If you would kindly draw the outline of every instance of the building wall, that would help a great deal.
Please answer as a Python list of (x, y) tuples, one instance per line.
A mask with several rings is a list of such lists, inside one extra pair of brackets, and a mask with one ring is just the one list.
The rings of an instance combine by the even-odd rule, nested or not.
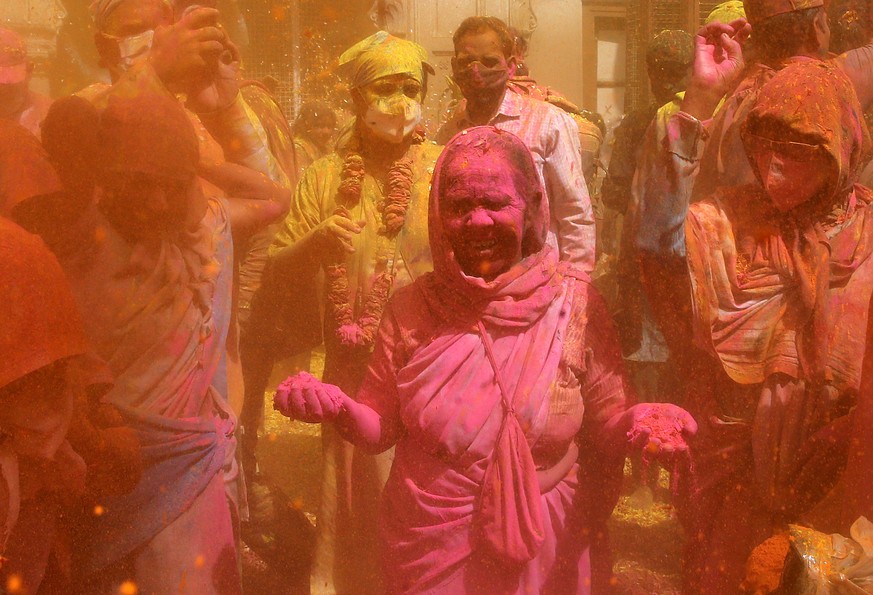
[(56, 0), (0, 0), (0, 25), (13, 29), (23, 36), (27, 44), (29, 57), (36, 67), (31, 84), (32, 88), (43, 93), (49, 93), (49, 73), (50, 63), (54, 59), (58, 32), (67, 14), (60, 2)]
[(537, 20), (537, 26), (530, 39), (530, 49), (527, 61), (533, 77), (542, 84), (554, 87), (576, 104), (581, 106), (583, 101), (583, 67), (593, 67), (583, 63), (583, 38), (582, 15), (583, 3), (579, 0), (533, 0), (532, 7)]

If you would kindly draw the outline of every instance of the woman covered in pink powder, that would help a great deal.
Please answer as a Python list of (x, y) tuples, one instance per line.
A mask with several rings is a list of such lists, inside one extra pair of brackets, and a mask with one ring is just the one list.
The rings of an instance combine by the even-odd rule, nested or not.
[(610, 574), (609, 554), (601, 556), (605, 523), (616, 501), (622, 466), (629, 444), (677, 464), (686, 451), (684, 436), (696, 432), (696, 424), (682, 409), (665, 404), (631, 407), (616, 338), (605, 306), (585, 274), (558, 260), (557, 253), (545, 244), (549, 215), (530, 152), (516, 136), (490, 127), (476, 127), (454, 137), (437, 162), (430, 198), (429, 232), (435, 270), (394, 294), (387, 307), (368, 372), (356, 400), (304, 374), (290, 378), (277, 391), (276, 407), (290, 417), (311, 422), (333, 422), (346, 439), (378, 453), (396, 444), (395, 458), (384, 494), (381, 527), (386, 588), (389, 593), (588, 593)]

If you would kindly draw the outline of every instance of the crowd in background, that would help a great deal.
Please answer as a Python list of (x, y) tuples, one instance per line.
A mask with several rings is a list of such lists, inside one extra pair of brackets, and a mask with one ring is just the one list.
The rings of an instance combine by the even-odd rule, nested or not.
[[(273, 494), (258, 464), (258, 439), (274, 366), (296, 372), (277, 391), (273, 407), (292, 419), (323, 424), (321, 497), (307, 577), (290, 587), (318, 593), (602, 593), (614, 586), (608, 526), (629, 457), (638, 501), (650, 501), (659, 465), (671, 474), (673, 504), (686, 535), (684, 593), (775, 592), (745, 576), (749, 559), (795, 524), (842, 535), (873, 510), (873, 449), (866, 431), (873, 419), (873, 351), (867, 348), (873, 280), (869, 131), (864, 117), (873, 102), (873, 31), (849, 18), (830, 24), (823, 0), (731, 0), (716, 7), (699, 32), (662, 31), (647, 46), (652, 104), (628, 114), (611, 136), (601, 118), (536, 80), (525, 63), (528, 41), (496, 17), (470, 17), (453, 34), (452, 80), (459, 96), (438, 130), (424, 130), (421, 105), (433, 69), (420, 45), (379, 31), (337, 57), (354, 109), (347, 122), (331, 104), (305, 103), (292, 125), (265, 82), (246, 79), (244, 64), (213, 4), (182, 0), (93, 0), (96, 48), (111, 80), (52, 100), (29, 89), (33, 69), (21, 34), (0, 27), (0, 530), (0, 583), (11, 593), (241, 593), (241, 544), (275, 550), (272, 561), (296, 555), (267, 538), (279, 514), (261, 514)], [(309, 375), (312, 350), (324, 350), (324, 374)], [(615, 136), (608, 165), (600, 160), (605, 139)]]

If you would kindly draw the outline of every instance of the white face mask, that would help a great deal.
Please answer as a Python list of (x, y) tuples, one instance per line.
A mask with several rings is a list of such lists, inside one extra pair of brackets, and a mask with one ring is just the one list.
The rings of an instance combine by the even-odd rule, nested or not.
[(389, 99), (381, 99), (370, 105), (364, 117), (364, 123), (377, 137), (391, 143), (400, 143), (412, 132), (422, 119), (421, 104), (407, 97), (399, 99), (393, 97)]
[(151, 49), (154, 36), (154, 30), (148, 30), (140, 34), (119, 39), (118, 44), (120, 59), (120, 64), (123, 70), (127, 70), (144, 55)]

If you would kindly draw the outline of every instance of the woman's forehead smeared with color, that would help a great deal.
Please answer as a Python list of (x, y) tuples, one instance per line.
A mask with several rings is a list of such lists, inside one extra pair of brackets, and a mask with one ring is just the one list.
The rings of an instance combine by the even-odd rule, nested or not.
[(442, 165), (439, 174), (442, 187), (447, 191), (465, 183), (471, 176), (478, 175), (496, 176), (511, 180), (520, 197), (527, 203), (532, 200), (538, 201), (541, 194), (540, 182), (529, 152), (522, 142), (513, 135), (495, 130), (493, 135), (474, 135), (462, 133), (452, 141), (446, 149)]

